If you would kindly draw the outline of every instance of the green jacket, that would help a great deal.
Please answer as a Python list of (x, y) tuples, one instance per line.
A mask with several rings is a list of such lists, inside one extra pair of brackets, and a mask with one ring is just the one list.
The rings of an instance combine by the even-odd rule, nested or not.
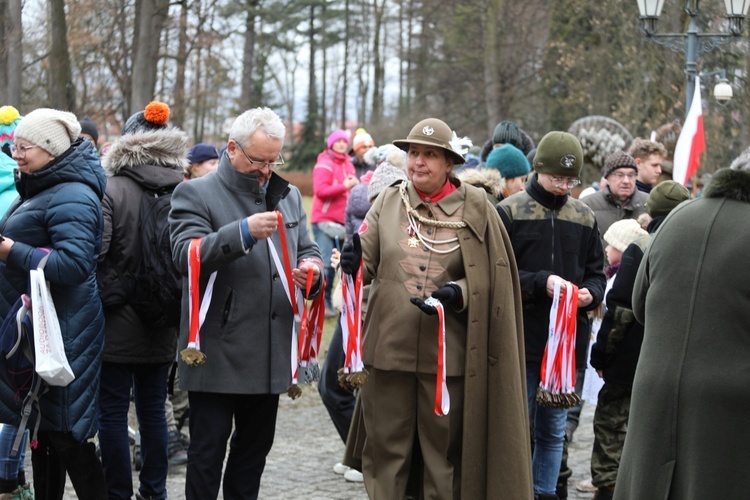
[(750, 281), (746, 278), (750, 263), (750, 232), (745, 230), (750, 214), (750, 172), (723, 169), (717, 172), (701, 199), (684, 203), (672, 211), (656, 233), (644, 256), (636, 280), (633, 295), (633, 313), (645, 326), (644, 339), (634, 381), (629, 424), (614, 499), (667, 499), (748, 498), (748, 487), (743, 475), (750, 469), (750, 456), (747, 452), (750, 374)]

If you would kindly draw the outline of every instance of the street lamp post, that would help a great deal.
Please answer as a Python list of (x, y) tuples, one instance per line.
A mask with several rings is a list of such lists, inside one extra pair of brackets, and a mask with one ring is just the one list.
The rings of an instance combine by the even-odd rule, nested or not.
[[(729, 24), (729, 32), (715, 33), (700, 33), (697, 26), (696, 19), (700, 12), (700, 0), (685, 0), (685, 10), (690, 19), (688, 28), (686, 33), (673, 33), (661, 34), (657, 33), (657, 22), (662, 10), (665, 0), (637, 0), (642, 24), (642, 30), (648, 40), (667, 47), (676, 52), (684, 54), (686, 58), (686, 67), (687, 89), (685, 114), (688, 113), (694, 93), (697, 70), (697, 60), (700, 55), (741, 37), (744, 29), (744, 21), (750, 7), (750, 0), (724, 0)], [(717, 85), (726, 85), (726, 78)]]

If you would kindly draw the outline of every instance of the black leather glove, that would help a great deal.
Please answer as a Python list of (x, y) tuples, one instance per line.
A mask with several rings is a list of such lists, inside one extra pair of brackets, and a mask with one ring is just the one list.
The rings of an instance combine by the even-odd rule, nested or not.
[[(462, 294), (461, 289), (456, 283), (450, 283), (432, 293), (431, 297), (440, 301), (445, 306), (460, 304), (462, 300)], [(429, 315), (434, 315), (438, 313), (434, 306), (428, 304), (420, 298), (412, 297), (410, 299), (411, 303), (417, 306), (425, 313)]]
[(355, 275), (359, 267), (362, 257), (361, 241), (360, 240), (359, 234), (355, 233), (352, 238), (352, 242), (347, 242), (344, 246), (341, 253), (340, 264), (342, 272), (349, 275)]

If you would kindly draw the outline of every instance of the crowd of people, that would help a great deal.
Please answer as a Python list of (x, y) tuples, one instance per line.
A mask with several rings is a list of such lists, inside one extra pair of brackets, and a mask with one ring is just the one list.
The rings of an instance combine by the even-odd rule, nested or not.
[[(548, 131), (537, 144), (514, 121), (500, 121), (484, 145), (471, 149), (444, 120), (429, 117), (413, 125), (405, 138), (379, 145), (365, 129), (331, 131), (312, 169), (313, 200), (308, 219), (301, 192), (280, 173), (287, 130), (279, 115), (267, 108), (253, 108), (237, 116), (220, 151), (210, 143), (192, 144), (187, 133), (169, 123), (169, 106), (156, 100), (124, 121), (120, 135), (98, 149), (99, 133), (93, 120), (42, 107), (22, 116), (14, 106), (0, 107), (0, 316), (4, 320), (27, 289), (34, 251), (48, 252), (45, 266), (67, 359), (76, 379), (64, 386), (46, 386), (28, 419), (18, 392), (0, 383), (0, 499), (62, 499), (67, 475), (80, 499), (165, 499), (169, 466), (186, 465), (185, 499), (258, 498), (266, 458), (273, 445), (280, 394), (294, 396), (300, 370), (316, 380), (314, 370), (300, 362), (297, 337), (313, 327), (308, 318), (332, 317), (333, 333), (320, 372), (317, 390), (346, 449), (332, 469), (349, 481), (362, 482), (369, 498), (507, 498), (553, 500), (568, 497), (567, 449), (578, 424), (584, 378), (601, 377), (593, 425), (590, 490), (594, 499), (690, 498), (741, 498), (745, 488), (735, 478), (749, 464), (736, 440), (744, 434), (746, 362), (748, 280), (741, 273), (748, 241), (740, 226), (750, 210), (750, 152), (716, 173), (697, 201), (683, 185), (663, 178), (669, 154), (662, 144), (639, 138), (605, 158), (599, 182), (580, 191), (584, 154), (578, 137), (563, 131)], [(172, 322), (144, 315), (137, 279), (152, 249), (139, 235), (153, 198), (169, 202), (160, 224), (167, 230), (169, 267), (177, 276), (179, 315)], [(136, 432), (127, 425), (132, 401), (138, 424)], [(24, 469), (30, 443), (33, 479)], [(349, 371), (353, 358), (362, 365), (354, 378)]]

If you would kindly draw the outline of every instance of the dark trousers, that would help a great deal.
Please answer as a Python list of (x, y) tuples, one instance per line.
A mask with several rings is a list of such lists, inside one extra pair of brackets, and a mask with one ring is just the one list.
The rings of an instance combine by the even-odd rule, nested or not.
[(168, 373), (172, 363), (151, 364), (141, 363), (137, 364), (104, 362), (101, 371), (99, 407), (100, 413), (99, 441), (102, 461), (108, 488), (109, 499), (131, 499), (133, 495), (133, 486), (128, 428), (128, 413), (132, 388), (141, 442), (142, 467), (139, 476), (139, 494), (146, 498), (163, 499), (167, 497), (166, 483), (168, 472), (167, 439), (167, 427), (164, 409)]
[(629, 409), (631, 398), (631, 388), (615, 384), (605, 382), (599, 393), (597, 405), (594, 417), (594, 442), (592, 451), (591, 470), (593, 485), (601, 488), (615, 486), (618, 471), (624, 445), (629, 417)]
[(338, 369), (344, 366), (345, 356), (342, 345), (343, 341), (341, 323), (337, 322), (321, 372), (318, 388), (319, 393), (333, 423), (343, 442), (346, 443), (354, 410), (356, 398), (352, 392), (345, 389), (338, 383)]
[[(279, 396), (274, 394), (245, 395), (208, 393), (189, 391), (189, 402), (191, 410), (190, 424), (190, 440), (186, 478), (185, 494), (187, 500), (208, 500), (217, 498), (221, 481), (222, 467), (226, 453), (226, 445), (231, 435), (230, 449), (223, 480), (223, 495), (226, 500), (244, 500), (257, 499), (262, 474), (267, 456), (273, 444)], [(234, 420), (235, 432), (231, 434)]]
[(97, 456), (94, 444), (90, 442), (77, 442), (69, 432), (51, 432), (39, 431), (38, 436), (38, 446), (32, 450), (32, 462), (35, 496), (36, 500), (62, 500), (64, 493), (67, 471), (79, 500), (102, 500), (107, 498), (107, 489), (101, 464)]

